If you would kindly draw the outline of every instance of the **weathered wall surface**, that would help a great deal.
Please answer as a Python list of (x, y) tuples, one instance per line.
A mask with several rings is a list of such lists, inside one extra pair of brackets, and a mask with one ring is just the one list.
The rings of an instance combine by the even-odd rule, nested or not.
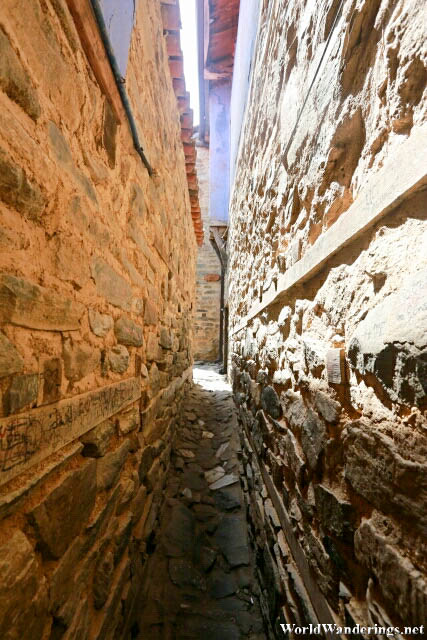
[(209, 209), (209, 148), (197, 147), (197, 173), (199, 185), (199, 198), (204, 228), (204, 241), (202, 246), (198, 251), (196, 267), (196, 307), (194, 315), (194, 360), (215, 361), (219, 358), (219, 334), (221, 271), (219, 260), (209, 240), (209, 222), (210, 218)]
[(195, 237), (192, 225), (178, 110), (169, 71), (159, 3), (146, 0), (138, 1), (127, 72), (126, 85), (146, 151), (157, 174), (151, 179), (133, 147), (126, 121), (119, 125), (89, 66), (65, 0), (3, 1), (0, 10), (0, 480), (0, 637), (34, 640), (48, 638), (109, 640), (127, 636), (135, 597), (143, 575), (146, 547), (159, 507), (180, 398), (189, 379), (191, 362), (191, 317), (194, 300)]
[[(423, 141), (425, 137), (425, 38), (422, 2), (355, 1), (306, 3), (274, 1), (263, 5), (247, 115), (232, 194), (229, 252), (230, 349), (235, 396), (240, 408), (250, 516), (259, 551), (260, 572), (272, 621), (334, 621), (420, 626), (426, 620), (427, 594), (422, 539), (425, 535), (426, 493), (425, 437), (427, 322), (422, 296), (426, 286), (426, 192), (422, 190)], [(321, 266), (316, 268), (315, 256), (323, 256)], [(324, 257), (333, 246), (335, 254)], [(385, 196), (395, 190), (392, 201)]]

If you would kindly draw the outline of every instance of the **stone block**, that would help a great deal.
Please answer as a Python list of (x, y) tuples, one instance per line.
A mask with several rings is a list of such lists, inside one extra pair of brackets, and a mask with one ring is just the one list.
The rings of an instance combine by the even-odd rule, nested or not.
[(336, 495), (333, 491), (321, 484), (315, 486), (315, 503), (318, 516), (324, 530), (331, 533), (337, 537), (342, 539), (352, 545), (355, 530), (356, 512), (352, 504)]
[(77, 575), (77, 568), (83, 557), (86, 550), (82, 537), (77, 537), (71, 544), (57, 564), (50, 577), (49, 588), (49, 611), (55, 615), (68, 599), (75, 588), (75, 579)]
[(144, 509), (147, 499), (147, 489), (145, 486), (141, 486), (138, 491), (137, 494), (131, 504), (130, 509), (132, 513), (134, 521), (137, 522), (139, 521), (144, 511)]
[(43, 386), (42, 391), (42, 404), (48, 404), (59, 400), (61, 394), (62, 374), (63, 370), (62, 361), (60, 358), (51, 358), (43, 362), (42, 371), (42, 382)]
[(66, 340), (63, 345), (63, 349), (64, 371), (66, 378), (72, 382), (78, 381), (91, 373), (100, 366), (100, 352), (89, 345), (84, 343), (75, 343), (70, 340)]
[(95, 609), (101, 609), (107, 600), (114, 572), (114, 557), (112, 551), (108, 551), (100, 556), (97, 563), (96, 563), (93, 580), (93, 597)]
[(114, 169), (116, 158), (116, 145), (117, 121), (115, 115), (108, 99), (105, 100), (104, 106), (103, 138), (102, 136), (103, 145), (107, 153), (108, 161), (110, 168)]
[(388, 536), (390, 529), (384, 521), (384, 516), (374, 512), (372, 518), (363, 521), (355, 535), (355, 551), (358, 561), (376, 576), (377, 583), (385, 601), (389, 606), (391, 612), (397, 612), (406, 625), (418, 625), (427, 619), (427, 586), (426, 581), (422, 574), (412, 563), (409, 558), (402, 554), (392, 535)]
[(32, 221), (40, 221), (46, 204), (46, 199), (39, 186), (28, 178), (24, 170), (14, 162), (10, 156), (0, 149), (0, 199), (4, 204), (13, 208)]
[(128, 349), (123, 345), (117, 345), (110, 349), (107, 353), (108, 362), (111, 370), (115, 373), (125, 373), (129, 366), (129, 358), (130, 358)]
[(427, 325), (427, 314), (424, 293), (427, 287), (427, 270), (424, 269), (408, 276), (401, 289), (397, 292), (389, 295), (371, 310), (359, 324), (349, 342), (348, 357), (353, 368), (363, 375), (373, 374), (384, 388), (393, 401), (409, 405), (424, 406), (426, 402), (427, 386), (427, 341), (425, 329)]
[(49, 139), (57, 161), (63, 166), (72, 166), (72, 156), (71, 151), (69, 145), (64, 136), (60, 130), (53, 121), (48, 121), (48, 131)]
[(316, 408), (322, 416), (327, 422), (334, 423), (338, 421), (341, 411), (341, 407), (339, 403), (335, 400), (328, 394), (319, 390), (315, 392), (314, 399), (314, 403)]
[(31, 81), (29, 76), (16, 52), (13, 48), (9, 39), (2, 29), (0, 29), (0, 89), (5, 92), (8, 97), (17, 104), (35, 121), (40, 117), (41, 109), (36, 90)]
[(12, 342), (0, 331), (0, 378), (18, 373), (22, 370), (24, 365), (23, 360)]
[(97, 485), (99, 490), (107, 490), (113, 486), (117, 481), (121, 471), (126, 461), (130, 448), (130, 443), (128, 439), (119, 447), (114, 451), (107, 454), (98, 460), (97, 474)]
[(323, 451), (326, 444), (326, 428), (322, 420), (318, 417), (316, 413), (309, 409), (301, 430), (301, 441), (303, 450), (309, 466), (313, 470), (317, 466), (320, 454)]
[(261, 403), (264, 410), (275, 419), (279, 419), (282, 414), (282, 408), (277, 394), (273, 387), (269, 386), (265, 386), (261, 394)]
[(231, 568), (249, 564), (249, 553), (247, 541), (247, 530), (246, 521), (243, 517), (231, 515), (223, 518), (219, 524), (214, 536), (215, 541), (218, 545), (225, 557)]
[(156, 326), (158, 322), (158, 313), (156, 305), (149, 299), (146, 299), (145, 303), (144, 318), (144, 323), (147, 325), (152, 325)]
[(113, 326), (113, 318), (109, 315), (100, 313), (94, 309), (89, 309), (88, 311), (90, 328), (95, 335), (99, 337), (105, 337)]
[(114, 332), (119, 343), (128, 346), (134, 346), (138, 347), (143, 345), (143, 332), (142, 327), (138, 325), (130, 319), (125, 316), (123, 316), (114, 323)]
[(172, 339), (171, 332), (167, 329), (165, 327), (161, 327), (160, 332), (159, 344), (165, 349), (170, 350), (172, 347)]
[(34, 529), (40, 549), (45, 557), (52, 558), (60, 558), (87, 522), (94, 506), (96, 494), (96, 461), (89, 461), (80, 468), (69, 473), (62, 478), (60, 484), (47, 495), (28, 515), (28, 520)]
[(345, 478), (352, 486), (354, 490), (376, 507), (386, 513), (396, 513), (400, 518), (404, 516), (425, 535), (427, 531), (427, 495), (425, 489), (425, 480), (427, 472), (427, 465), (407, 457), (407, 448), (402, 444), (396, 443), (387, 435), (365, 421), (360, 420), (347, 425), (347, 433), (344, 442)]
[(146, 356), (148, 361), (160, 361), (162, 358), (162, 354), (161, 349), (159, 345), (159, 341), (156, 335), (149, 332), (146, 345)]
[(67, 331), (80, 329), (79, 321), (84, 311), (84, 306), (21, 278), (6, 274), (0, 276), (0, 322), (8, 323), (33, 329), (52, 331)]
[(14, 376), (5, 398), (5, 405), (7, 413), (10, 414), (16, 413), (22, 409), (32, 407), (37, 403), (39, 379), (38, 374), (27, 374)]
[(307, 416), (307, 408), (300, 393), (289, 390), (280, 394), (280, 399), (284, 416), (285, 416), (292, 430), (299, 432)]
[(159, 371), (157, 366), (155, 362), (153, 362), (150, 368), (149, 373), (149, 390), (152, 397), (158, 394), (160, 388), (160, 380)]
[(114, 435), (115, 429), (114, 422), (111, 420), (105, 420), (90, 431), (81, 438), (80, 439), (84, 446), (82, 454), (83, 456), (95, 458), (102, 457), (106, 454), (109, 448), (112, 436)]
[(141, 188), (138, 184), (134, 183), (131, 188), (130, 206), (133, 214), (140, 222), (144, 222), (146, 215), (147, 207), (145, 201), (144, 194)]
[(139, 475), (139, 479), (141, 483), (145, 480), (147, 473), (151, 466), (155, 458), (158, 454), (157, 448), (151, 445), (144, 448), (142, 454), (140, 462), (138, 471)]
[(6, 639), (32, 640), (43, 637), (44, 628), (48, 620), (48, 603), (46, 581), (38, 565), (36, 556), (26, 536), (20, 531), (16, 530), (10, 534), (7, 542), (0, 547), (0, 572), (2, 577), (0, 583), (0, 637)]
[(128, 547), (132, 531), (133, 521), (133, 513), (128, 513), (121, 516), (118, 520), (118, 526), (114, 536), (113, 545), (114, 564), (117, 565), (122, 557), (127, 547)]
[(116, 421), (118, 432), (122, 435), (126, 435), (139, 428), (140, 424), (140, 413), (138, 409), (134, 407), (129, 411), (117, 417)]
[[(116, 569), (110, 586), (108, 598), (102, 609), (103, 617), (98, 617), (93, 626), (91, 631), (93, 640), (112, 640), (117, 636), (114, 632), (114, 627), (112, 621), (115, 617), (126, 583), (129, 579), (130, 575), (130, 560), (125, 556), (119, 565)], [(113, 636), (108, 632), (113, 628)]]
[(74, 613), (74, 615), (65, 634), (60, 636), (65, 640), (88, 640), (89, 636), (90, 624), (91, 619), (88, 600), (87, 599), (83, 599), (78, 602), (76, 597), (76, 602), (69, 614)]
[(302, 454), (300, 446), (293, 433), (288, 429), (282, 440), (284, 446), (287, 465), (289, 466), (293, 473), (297, 482), (302, 484), (306, 466)]
[(98, 295), (104, 298), (113, 305), (127, 311), (131, 311), (132, 301), (132, 289), (126, 280), (121, 276), (100, 257), (96, 257), (92, 260), (91, 267), (91, 272), (97, 289)]

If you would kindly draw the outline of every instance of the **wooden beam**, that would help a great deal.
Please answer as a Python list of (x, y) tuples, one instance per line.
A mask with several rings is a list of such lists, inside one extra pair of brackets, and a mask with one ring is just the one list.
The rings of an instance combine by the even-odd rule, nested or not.
[(124, 109), (111, 66), (107, 56), (93, 11), (91, 6), (89, 0), (66, 0), (70, 12), (73, 18), (84, 51), (98, 83), (102, 91), (109, 99), (116, 117), (119, 123), (123, 123), (126, 118)]

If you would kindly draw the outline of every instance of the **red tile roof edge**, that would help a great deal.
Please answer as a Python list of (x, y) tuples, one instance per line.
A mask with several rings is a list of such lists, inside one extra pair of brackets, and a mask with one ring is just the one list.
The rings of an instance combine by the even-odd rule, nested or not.
[(198, 246), (202, 246), (204, 237), (200, 206), (199, 201), (197, 175), (195, 167), (197, 154), (195, 144), (188, 132), (193, 133), (193, 112), (189, 105), (189, 93), (185, 91), (185, 80), (183, 70), (183, 58), (180, 46), (180, 32), (181, 26), (179, 0), (161, 1), (161, 6), (164, 34), (170, 44), (173, 40), (173, 48), (169, 45), (169, 66), (181, 122), (181, 138), (184, 151), (192, 219), (195, 234)]

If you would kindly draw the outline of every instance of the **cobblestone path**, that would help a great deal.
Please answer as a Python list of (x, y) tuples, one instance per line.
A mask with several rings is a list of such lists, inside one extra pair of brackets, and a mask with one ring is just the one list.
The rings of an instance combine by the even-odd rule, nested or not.
[(177, 432), (172, 455), (172, 461), (166, 488), (166, 502), (161, 515), (160, 525), (153, 543), (154, 552), (147, 561), (146, 583), (149, 587), (143, 599), (137, 640), (266, 640), (258, 599), (259, 589), (254, 576), (254, 560), (248, 541), (243, 495), (240, 487), (238, 453), (240, 448), (230, 390), (215, 367), (204, 365), (194, 368), (195, 385), (187, 397), (182, 421)]

